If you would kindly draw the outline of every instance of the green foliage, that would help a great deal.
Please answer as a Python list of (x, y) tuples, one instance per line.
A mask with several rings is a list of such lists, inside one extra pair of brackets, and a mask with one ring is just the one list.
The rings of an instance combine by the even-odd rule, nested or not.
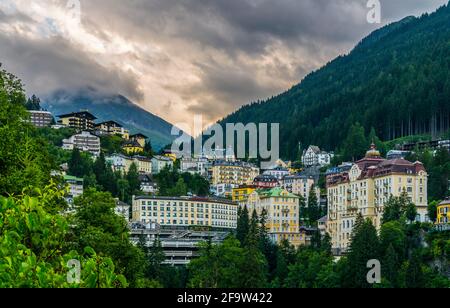
[(345, 286), (361, 288), (366, 288), (370, 287), (366, 278), (368, 270), (367, 269), (367, 263), (369, 260), (376, 259), (380, 260), (380, 244), (377, 232), (371, 220), (365, 220), (359, 215), (353, 231), (351, 244), (347, 258), (349, 266), (346, 269), (345, 278), (346, 276)]
[(177, 169), (173, 170), (168, 168), (164, 168), (159, 174), (155, 175), (155, 180), (158, 185), (159, 195), (164, 196), (182, 196), (188, 193), (199, 196), (209, 196), (210, 185), (208, 181), (198, 174), (194, 175), (187, 173), (180, 174)]
[(20, 194), (24, 190), (31, 186), (38, 187), (43, 187), (49, 183), (50, 177), (51, 162), (44, 143), (40, 140), (32, 138), (35, 130), (30, 123), (24, 121), (30, 118), (25, 108), (25, 96), (22, 83), (19, 79), (3, 70), (0, 70), (0, 138), (1, 142), (0, 151), (0, 195), (7, 195)]
[(411, 201), (405, 190), (399, 197), (390, 196), (388, 201), (384, 207), (384, 211), (382, 221), (383, 223), (387, 223), (391, 221), (397, 221), (402, 219), (407, 220), (411, 222), (416, 219), (417, 213), (416, 207)]
[(125, 276), (132, 287), (137, 285), (140, 280), (145, 278), (146, 260), (145, 254), (141, 249), (130, 242), (128, 228), (125, 220), (114, 212), (115, 202), (109, 193), (99, 192), (91, 189), (86, 191), (83, 195), (75, 200), (75, 208), (78, 210), (74, 216), (72, 229), (73, 235), (77, 240), (74, 243), (73, 249), (78, 250), (86, 246), (92, 247), (99, 254), (110, 257), (117, 266), (117, 270)]
[(260, 271), (264, 265), (264, 258), (260, 252), (256, 250), (248, 250), (242, 247), (237, 239), (230, 237), (224, 241), (222, 245), (214, 245), (210, 243), (205, 243), (201, 246), (200, 257), (192, 261), (189, 266), (190, 276), (188, 287), (199, 288), (233, 288), (256, 287), (261, 287), (265, 285), (265, 277), (262, 276)]
[[(98, 256), (92, 248), (82, 248), (78, 253), (70, 250), (68, 244), (69, 223), (65, 217), (48, 211), (54, 204), (54, 200), (62, 198), (63, 192), (58, 191), (55, 185), (50, 185), (41, 191), (36, 189), (34, 198), (26, 195), (14, 198), (7, 198), (0, 197), (0, 288), (6, 288), (17, 287), (40, 288), (85, 287), (89, 288), (102, 287), (123, 287), (127, 286), (125, 278), (115, 273), (115, 267), (111, 259)], [(67, 275), (70, 270), (67, 265), (69, 260), (78, 260), (81, 264), (81, 280), (79, 284), (70, 284), (67, 279)]]
[(101, 148), (103, 153), (107, 155), (111, 155), (117, 153), (122, 153), (122, 146), (124, 142), (124, 141), (121, 136), (103, 136), (100, 138), (101, 142)]

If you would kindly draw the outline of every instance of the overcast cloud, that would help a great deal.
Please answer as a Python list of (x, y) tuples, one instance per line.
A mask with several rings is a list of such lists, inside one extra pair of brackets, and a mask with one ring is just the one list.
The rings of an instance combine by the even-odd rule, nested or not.
[(203, 114), (208, 121), (217, 120), (244, 104), (278, 94), (296, 84), (307, 74), (340, 54), (347, 53), (356, 43), (373, 30), (385, 24), (407, 16), (430, 12), (449, 1), (445, 0), (382, 0), (382, 25), (376, 25), (367, 23), (367, 0), (136, 0), (132, 1), (114, 0), (81, 0), (81, 19), (77, 18), (76, 10), (67, 6), (67, 0), (0, 0), (0, 61), (4, 67), (23, 79), (29, 94), (35, 93), (44, 98), (57, 90), (63, 89), (76, 91), (88, 86), (108, 94), (121, 93), (151, 112), (172, 122), (189, 121), (194, 114)]

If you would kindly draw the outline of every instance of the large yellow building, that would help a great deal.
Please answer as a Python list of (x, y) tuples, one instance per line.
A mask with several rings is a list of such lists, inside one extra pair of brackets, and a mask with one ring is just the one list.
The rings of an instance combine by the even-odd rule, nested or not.
[(327, 232), (331, 235), (333, 248), (344, 253), (349, 247), (352, 231), (359, 212), (363, 217), (372, 219), (378, 230), (381, 226), (381, 222), (385, 204), (391, 196), (400, 196), (403, 192), (407, 193), (412, 202), (417, 206), (418, 215), (417, 221), (428, 221), (427, 206), (427, 172), (421, 162), (412, 163), (402, 159), (387, 160), (382, 158), (373, 144), (365, 158), (350, 166), (346, 165), (342, 170), (335, 170), (327, 175), (328, 209)]
[(284, 240), (288, 240), (293, 245), (297, 247), (306, 243), (306, 235), (304, 232), (300, 232), (299, 209), (299, 197), (280, 188), (272, 188), (274, 189), (262, 190), (257, 190), (250, 194), (247, 201), (243, 201), (239, 203), (241, 207), (247, 206), (251, 214), (255, 209), (259, 216), (265, 208), (268, 216), (266, 228), (267, 226), (269, 236), (273, 242), (278, 243)]
[(237, 218), (238, 204), (230, 201), (195, 197), (178, 197), (174, 198), (170, 197), (161, 197), (142, 196), (138, 197), (133, 197), (133, 203), (132, 213), (133, 221), (148, 224), (156, 223), (162, 226), (175, 227), (182, 228), (203, 226), (218, 229), (236, 229), (237, 223)]
[(437, 219), (436, 223), (439, 224), (448, 224), (450, 221), (450, 199), (439, 204), (438, 208), (437, 209)]
[(238, 162), (216, 161), (212, 166), (212, 175), (211, 184), (214, 185), (224, 184), (235, 185), (252, 185), (254, 178), (258, 176), (260, 172), (259, 168), (252, 164), (242, 162)]

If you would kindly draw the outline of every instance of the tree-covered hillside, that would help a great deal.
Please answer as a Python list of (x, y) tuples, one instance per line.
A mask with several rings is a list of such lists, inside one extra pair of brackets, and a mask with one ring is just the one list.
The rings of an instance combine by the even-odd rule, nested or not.
[(280, 123), (280, 148), (283, 158), (297, 159), (299, 141), (304, 145), (316, 144), (328, 150), (338, 149), (347, 136), (352, 125), (360, 122), (368, 134), (373, 127), (379, 137), (385, 141), (409, 135), (428, 133), (435, 135), (450, 128), (450, 7), (446, 5), (431, 15), (426, 14), (419, 18), (410, 17), (376, 31), (363, 40), (347, 56), (340, 56), (322, 68), (310, 74), (298, 85), (283, 94), (263, 102), (254, 103), (246, 106), (222, 120), (221, 123)]

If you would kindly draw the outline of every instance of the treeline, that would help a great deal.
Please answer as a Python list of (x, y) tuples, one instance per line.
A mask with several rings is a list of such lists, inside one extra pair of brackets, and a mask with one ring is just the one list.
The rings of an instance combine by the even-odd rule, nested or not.
[(426, 14), (419, 18), (410, 18), (399, 23), (390, 25), (370, 35), (348, 55), (339, 57), (322, 68), (310, 74), (298, 85), (286, 92), (263, 102), (259, 102), (243, 107), (219, 123), (280, 123), (280, 153), (284, 159), (296, 160), (300, 156), (298, 144), (315, 144), (327, 150), (334, 150), (341, 147), (352, 126), (359, 121), (367, 133), (373, 128), (379, 137), (386, 141), (410, 135), (423, 134), (431, 134), (435, 136), (449, 130), (450, 106), (447, 101), (450, 96), (450, 47), (448, 43), (450, 36), (450, 7), (446, 6), (431, 15)]

